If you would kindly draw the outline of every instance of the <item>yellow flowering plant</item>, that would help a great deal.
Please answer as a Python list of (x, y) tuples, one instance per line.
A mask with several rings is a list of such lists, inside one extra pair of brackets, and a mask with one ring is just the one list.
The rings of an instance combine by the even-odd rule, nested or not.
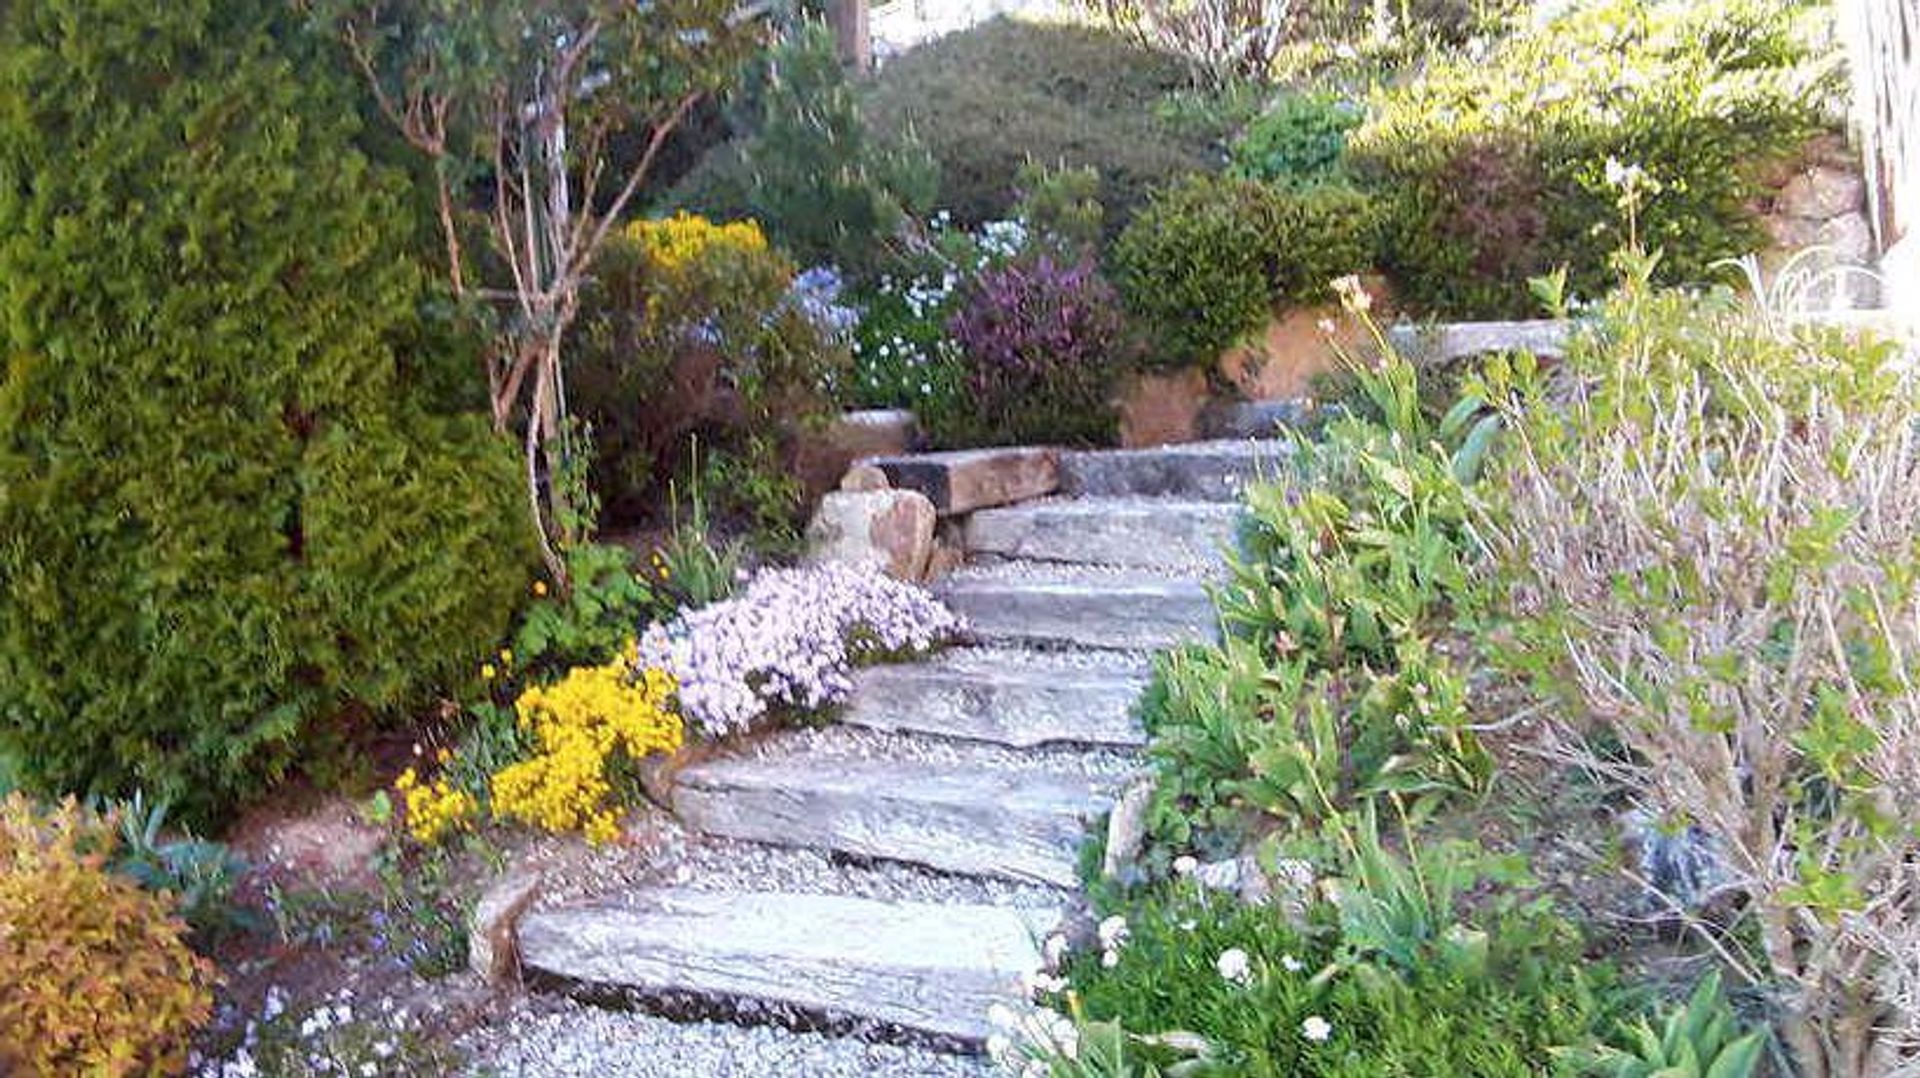
[(596, 844), (617, 837), (617, 808), (611, 802), (621, 769), (652, 754), (675, 752), (684, 742), (684, 726), (672, 703), (676, 686), (672, 677), (658, 668), (633, 672), (630, 647), (621, 658), (601, 666), (577, 667), (556, 684), (527, 688), (515, 702), (516, 720), (533, 745), (532, 755), (495, 773), (490, 789), (494, 813), (554, 832), (580, 831)]
[[(422, 781), (415, 768), (409, 767), (396, 778), (393, 788), (400, 794), (404, 810), (404, 824), (411, 837), (424, 844), (433, 845), (477, 816), (479, 808), (478, 800), (470, 793), (458, 786), (445, 773), (429, 781)], [(443, 749), (439, 760), (444, 766), (449, 756)]]

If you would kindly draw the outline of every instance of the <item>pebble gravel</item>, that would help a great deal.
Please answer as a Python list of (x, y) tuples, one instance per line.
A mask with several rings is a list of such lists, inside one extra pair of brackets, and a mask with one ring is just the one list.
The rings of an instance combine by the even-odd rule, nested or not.
[(988, 1078), (999, 1073), (984, 1058), (952, 1055), (923, 1048), (798, 1032), (775, 1026), (747, 1026), (710, 1022), (678, 1022), (653, 1016), (565, 1003), (526, 1007), (505, 1021), (469, 1036), (461, 1045), (469, 1054), (468, 1078), (772, 1078)]

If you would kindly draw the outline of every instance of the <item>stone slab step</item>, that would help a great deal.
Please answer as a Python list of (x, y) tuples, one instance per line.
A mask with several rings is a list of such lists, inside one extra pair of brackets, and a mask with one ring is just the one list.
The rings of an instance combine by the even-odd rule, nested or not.
[(1130, 567), (1172, 568), (1213, 566), (1232, 542), (1240, 508), (1235, 503), (1139, 498), (1087, 498), (1050, 500), (978, 511), (967, 518), (963, 535), (966, 551), (1033, 560)]
[(766, 892), (709, 893), (666, 889), (638, 892), (623, 904), (530, 912), (519, 925), (518, 940), (523, 971), (595, 992), (620, 991), (642, 998), (695, 996), (713, 1002), (769, 1004), (812, 1018), (854, 1019), (978, 1045), (988, 1034), (986, 1011), (994, 1002), (1014, 1002), (1021, 976), (1042, 964), (1037, 943), (1061, 921), (1061, 911), (969, 905), (927, 905), (810, 894)]
[(977, 509), (1043, 497), (1059, 489), (1059, 452), (1051, 448), (1007, 447), (870, 458), (863, 462), (881, 470), (895, 489), (918, 491), (927, 497), (941, 516), (967, 513)]
[(1218, 639), (1218, 619), (1204, 585), (1197, 579), (1138, 570), (1012, 562), (1001, 565), (968, 567), (945, 578), (935, 590), (948, 606), (967, 619), (977, 640), (1136, 650), (1150, 650)]
[(833, 758), (802, 752), (788, 756), (730, 757), (690, 766), (677, 774), (672, 797), (673, 809), (687, 827), (712, 835), (912, 863), (950, 872), (1073, 887), (1077, 882), (1078, 851), (1088, 824), (1111, 806), (1112, 799), (1086, 774), (954, 765), (951, 761)]
[(1140, 496), (1236, 502), (1247, 483), (1276, 476), (1284, 470), (1292, 452), (1288, 442), (1274, 439), (1244, 439), (1199, 442), (1145, 449), (1091, 451), (1062, 453), (1059, 463), (1061, 492), (1082, 497)]
[(1107, 653), (1049, 653), (1016, 649), (964, 648), (948, 652), (927, 662), (873, 667), (860, 672), (852, 701), (841, 717), (842, 722), (880, 731), (924, 734), (1024, 748), (1061, 743), (1138, 747), (1148, 740), (1134, 709), (1152, 674), (1145, 660)]
[(1398, 353), (1417, 365), (1443, 365), (1462, 359), (1495, 352), (1526, 351), (1542, 356), (1560, 356), (1565, 352), (1570, 323), (1553, 320), (1528, 320), (1523, 321), (1446, 323), (1423, 325), (1399, 325), (1388, 329), (1388, 338)]

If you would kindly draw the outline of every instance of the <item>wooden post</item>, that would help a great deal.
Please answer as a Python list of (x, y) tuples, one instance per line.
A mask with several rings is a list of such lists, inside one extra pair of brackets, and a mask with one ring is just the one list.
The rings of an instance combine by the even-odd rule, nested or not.
[(872, 54), (869, 21), (869, 0), (831, 0), (829, 19), (838, 44), (841, 61), (857, 72), (863, 74), (869, 72), (872, 66)]

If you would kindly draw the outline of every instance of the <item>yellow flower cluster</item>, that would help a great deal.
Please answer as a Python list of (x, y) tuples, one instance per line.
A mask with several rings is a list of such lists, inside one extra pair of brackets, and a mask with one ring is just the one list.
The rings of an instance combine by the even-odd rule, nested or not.
[[(479, 808), (476, 799), (467, 791), (454, 787), (444, 776), (423, 784), (413, 768), (408, 768), (395, 781), (395, 789), (401, 794), (405, 808), (405, 823), (409, 833), (420, 842), (432, 844), (473, 817)], [(443, 751), (440, 762), (445, 762), (446, 755)]]
[(527, 689), (516, 702), (517, 722), (534, 737), (535, 754), (496, 773), (491, 783), (494, 813), (555, 832), (580, 830), (594, 843), (611, 840), (618, 834), (616, 810), (606, 803), (612, 791), (609, 769), (619, 759), (634, 761), (656, 752), (669, 753), (682, 746), (684, 735), (682, 719), (670, 708), (675, 682), (666, 672), (651, 668), (635, 676), (627, 656), (600, 667), (578, 667), (554, 685)]
[(740, 254), (758, 254), (768, 250), (767, 240), (759, 225), (751, 220), (717, 224), (702, 216), (681, 212), (667, 218), (637, 220), (628, 227), (627, 235), (642, 245), (651, 264), (656, 270), (668, 274), (677, 274), (692, 266), (697, 265), (720, 249), (731, 248)]

